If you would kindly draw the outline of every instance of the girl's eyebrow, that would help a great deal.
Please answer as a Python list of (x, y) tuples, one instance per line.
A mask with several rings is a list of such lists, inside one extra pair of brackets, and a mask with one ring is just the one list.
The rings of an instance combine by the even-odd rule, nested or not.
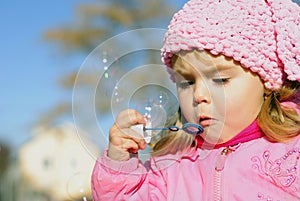
[[(235, 65), (233, 64), (219, 64), (215, 65), (208, 66), (201, 68), (200, 72), (207, 75), (210, 75), (226, 71), (233, 70), (237, 69)], [(191, 73), (191, 71), (187, 68), (181, 67), (177, 65), (177, 66), (178, 67), (174, 66), (174, 72), (175, 72), (182, 75), (190, 75)], [(190, 64), (184, 64), (187, 65), (191, 68), (194, 68), (197, 72), (198, 70), (198, 69)]]
[(203, 72), (205, 74), (213, 74), (219, 72), (232, 70), (236, 69), (234, 65), (227, 64), (223, 65), (225, 64), (220, 64), (218, 65), (214, 65), (216, 66), (209, 67), (206, 69), (202, 69), (201, 72)]

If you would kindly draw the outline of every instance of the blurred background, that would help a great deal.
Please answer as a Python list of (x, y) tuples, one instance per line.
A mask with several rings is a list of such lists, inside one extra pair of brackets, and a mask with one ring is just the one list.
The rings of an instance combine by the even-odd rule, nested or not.
[[(135, 29), (148, 28), (157, 28), (166, 29), (172, 16), (187, 0), (90, 0), (16, 1), (12, 0), (0, 2), (0, 23), (1, 27), (0, 38), (0, 56), (1, 60), (0, 89), (1, 93), (0, 106), (0, 201), (56, 201), (79, 200), (91, 200), (90, 181), (90, 176), (95, 160), (84, 147), (87, 145), (93, 153), (102, 154), (98, 144), (92, 140), (87, 140), (83, 146), (78, 136), (79, 128), (74, 126), (72, 114), (72, 94), (74, 82), (80, 67), (89, 53), (100, 44), (106, 40), (121, 33)], [(103, 113), (108, 111), (110, 102), (100, 97), (96, 100), (96, 108)], [(80, 84), (88, 88), (94, 85), (97, 80), (93, 74), (87, 74)], [(159, 52), (146, 55), (136, 55), (149, 62), (160, 62)], [(107, 127), (112, 124), (111, 120), (104, 121)], [(136, 62), (128, 59), (127, 63)], [(293, 0), (299, 4), (300, 0)], [(104, 51), (103, 58), (107, 56)]]
[[(166, 29), (172, 15), (187, 1), (173, 0), (154, 0), (150, 1), (142, 0), (84, 0), (20, 1), (13, 1), (1, 1), (0, 6), (1, 43), (0, 54), (1, 59), (0, 88), (1, 94), (0, 107), (0, 201), (46, 201), (91, 200), (90, 183), (90, 176), (95, 160), (85, 149), (77, 135), (79, 128), (75, 128), (72, 115), (72, 93), (74, 81), (80, 67), (90, 52), (104, 41), (118, 34), (135, 29), (146, 28), (157, 28)], [(92, 86), (97, 81), (93, 75), (87, 75), (81, 84), (87, 87)], [(90, 141), (84, 143), (96, 153), (102, 154), (96, 142)], [(100, 97), (96, 107), (105, 112), (110, 106)], [(144, 59), (160, 60), (159, 54)], [(113, 122), (105, 121), (108, 127)]]

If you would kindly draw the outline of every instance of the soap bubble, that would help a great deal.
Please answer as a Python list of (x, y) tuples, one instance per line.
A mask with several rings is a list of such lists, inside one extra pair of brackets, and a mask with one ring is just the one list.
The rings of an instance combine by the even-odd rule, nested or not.
[[(112, 119), (115, 119), (120, 112), (129, 108), (136, 110), (146, 117), (149, 123), (151, 122), (151, 127), (164, 127), (169, 121), (178, 111), (179, 105), (176, 95), (175, 83), (167, 84), (166, 81), (171, 82), (168, 78), (168, 74), (164, 66), (151, 64), (152, 65), (146, 65), (134, 68), (123, 75), (121, 79), (117, 83), (115, 89), (112, 93), (111, 103)], [(150, 135), (157, 135), (160, 131), (153, 131)], [(164, 79), (157, 79), (159, 74)], [(140, 133), (145, 135), (151, 131)]]
[(179, 105), (176, 96), (168, 89), (159, 85), (149, 84), (138, 89), (132, 96), (129, 104), (130, 108), (134, 108), (146, 117), (150, 122), (151, 120), (152, 127), (165, 127), (168, 122), (168, 118), (172, 117), (178, 110)]
[[(152, 104), (152, 111), (157, 111), (159, 115), (152, 114), (152, 118), (160, 125), (166, 122), (170, 113), (169, 109), (177, 109), (177, 104), (172, 106), (168, 102), (175, 97), (176, 91), (175, 85), (170, 79), (165, 67), (160, 60), (160, 50), (166, 29), (139, 29), (120, 34), (105, 41), (91, 52), (81, 66), (77, 74), (73, 91), (72, 109), (74, 122), (78, 130), (83, 130), (78, 135), (86, 149), (94, 158), (99, 158), (99, 152), (89, 149), (89, 142), (95, 143), (102, 152), (106, 149), (108, 142), (109, 129), (112, 125), (118, 113), (123, 110), (130, 108), (140, 110), (143, 105), (148, 103)], [(151, 93), (146, 92), (149, 88), (154, 88)], [(139, 111), (144, 114), (145, 111)], [(151, 59), (149, 58), (156, 58), (156, 60)]]

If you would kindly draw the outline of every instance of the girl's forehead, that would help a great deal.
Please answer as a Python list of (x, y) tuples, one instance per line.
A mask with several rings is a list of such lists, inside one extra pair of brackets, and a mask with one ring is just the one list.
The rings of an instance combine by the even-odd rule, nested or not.
[(181, 52), (178, 54), (173, 56), (172, 60), (173, 66), (173, 70), (178, 72), (179, 71), (184, 70), (181, 68), (186, 68), (190, 67), (203, 69), (204, 70), (208, 70), (212, 68), (225, 68), (237, 66), (240, 66), (238, 62), (234, 61), (232, 58), (226, 57), (223, 55), (213, 55), (210, 53), (206, 51), (202, 51), (192, 50), (194, 51), (185, 52)]

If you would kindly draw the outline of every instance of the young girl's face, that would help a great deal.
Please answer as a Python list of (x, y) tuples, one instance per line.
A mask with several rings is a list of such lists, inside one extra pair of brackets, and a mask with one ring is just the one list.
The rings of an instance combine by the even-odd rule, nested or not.
[(191, 51), (193, 52), (183, 53), (173, 58), (173, 64), (174, 74), (178, 92), (179, 100), (182, 112), (187, 122), (201, 124), (204, 128), (204, 132), (202, 136), (208, 143), (224, 143), (232, 138), (254, 121), (260, 111), (263, 102), (264, 86), (260, 78), (256, 75), (240, 66), (240, 64), (222, 55), (218, 56), (214, 56), (205, 51)]

